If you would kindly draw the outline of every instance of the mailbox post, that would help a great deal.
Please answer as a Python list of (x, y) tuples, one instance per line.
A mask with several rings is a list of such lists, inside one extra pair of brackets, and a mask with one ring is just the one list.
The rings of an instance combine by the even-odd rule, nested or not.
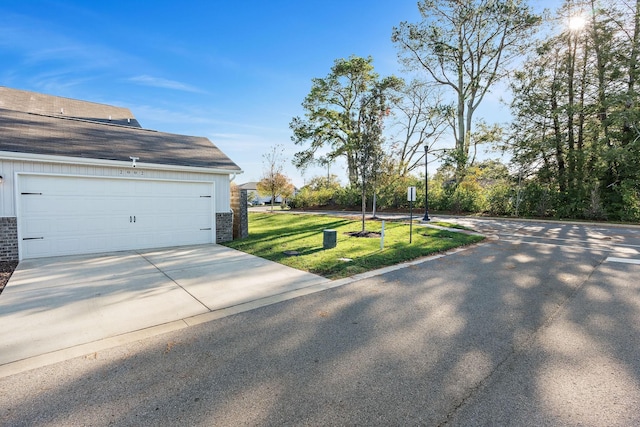
[(410, 237), (409, 241), (411, 245), (412, 242), (412, 227), (413, 219), (412, 210), (413, 204), (416, 200), (416, 187), (412, 186), (408, 187), (407, 196), (407, 200), (409, 201), (410, 205)]

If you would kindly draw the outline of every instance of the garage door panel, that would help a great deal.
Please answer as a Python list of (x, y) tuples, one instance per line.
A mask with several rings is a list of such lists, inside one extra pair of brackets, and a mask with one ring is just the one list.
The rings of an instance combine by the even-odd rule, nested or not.
[(22, 242), (22, 249), (25, 253), (29, 253), (33, 257), (37, 257), (50, 256), (51, 250), (51, 246), (50, 241), (38, 240), (27, 240)]
[(190, 230), (177, 232), (168, 229), (167, 231), (144, 233), (137, 234), (132, 238), (136, 239), (137, 245), (144, 247), (158, 247), (177, 246), (195, 244), (202, 244), (211, 243), (210, 236), (210, 232), (198, 230)]
[(84, 204), (82, 199), (65, 199), (61, 202), (56, 201), (55, 197), (48, 197), (43, 199), (41, 203), (42, 207), (45, 211), (47, 216), (53, 216), (63, 218), (66, 216), (75, 216), (79, 210), (78, 208)]
[(67, 196), (31, 196), (23, 196), (22, 209), (32, 215), (37, 215), (48, 216), (53, 215), (60, 216), (73, 214), (78, 211), (81, 206), (92, 204), (85, 199), (81, 198), (71, 198)]
[(52, 241), (52, 245), (56, 253), (61, 255), (74, 254), (78, 247), (82, 247), (86, 248), (87, 247), (85, 239), (77, 237), (68, 237), (66, 238), (59, 238)]
[(50, 200), (42, 196), (32, 195), (21, 195), (21, 205), (24, 210), (29, 212), (34, 215), (40, 214), (44, 216), (49, 213), (50, 209)]
[(206, 215), (192, 215), (175, 216), (169, 215), (157, 215), (152, 217), (146, 216), (136, 216), (136, 221), (132, 228), (132, 232), (136, 231), (137, 234), (150, 232), (155, 233), (169, 231), (177, 235), (187, 233), (191, 231), (199, 231), (202, 229), (207, 229), (211, 230), (212, 226), (211, 216)]
[(22, 229), (24, 238), (30, 238), (41, 237), (45, 233), (49, 232), (50, 227), (50, 223), (49, 218), (43, 217), (41, 218), (33, 218), (28, 222), (23, 225)]
[(177, 222), (175, 216), (171, 215), (161, 215), (156, 217), (153, 223), (147, 221), (143, 218), (141, 218), (140, 223), (141, 226), (145, 226), (148, 228), (157, 230), (160, 232), (174, 228), (183, 228), (180, 226), (184, 225)]
[(103, 252), (109, 251), (195, 244), (213, 243), (214, 216), (212, 202), (213, 183), (204, 183), (126, 179), (21, 175), (19, 181), (20, 193), (36, 193), (20, 195), (19, 225), (22, 241), (21, 253), (23, 258)]

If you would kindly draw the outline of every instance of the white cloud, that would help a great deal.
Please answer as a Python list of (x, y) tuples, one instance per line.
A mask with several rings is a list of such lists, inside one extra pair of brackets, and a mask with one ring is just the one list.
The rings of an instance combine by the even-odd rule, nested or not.
[(142, 75), (129, 78), (128, 81), (138, 84), (146, 86), (176, 90), (195, 93), (205, 93), (205, 91), (190, 85), (180, 82), (162, 78), (145, 75)]

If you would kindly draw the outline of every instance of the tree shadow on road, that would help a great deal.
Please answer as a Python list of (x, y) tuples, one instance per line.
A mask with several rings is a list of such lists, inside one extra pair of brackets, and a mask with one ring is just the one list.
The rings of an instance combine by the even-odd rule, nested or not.
[[(0, 416), (10, 424), (98, 424), (283, 425), (426, 425), (571, 424), (592, 419), (571, 418), (584, 401), (565, 401), (569, 390), (605, 392), (596, 382), (572, 386), (572, 372), (582, 379), (584, 360), (597, 366), (598, 357), (615, 360), (626, 381), (616, 374), (609, 378), (620, 392), (635, 392), (640, 382), (639, 362), (633, 351), (640, 343), (638, 324), (640, 310), (637, 284), (626, 288), (610, 285), (593, 272), (607, 254), (582, 248), (496, 241), (458, 253), (352, 284), (207, 323), (0, 380), (1, 388), (15, 392), (0, 404)], [(592, 410), (593, 414), (611, 406), (607, 400)], [(572, 325), (578, 335), (563, 335), (563, 329)], [(630, 416), (639, 421), (636, 409)], [(601, 378), (596, 370), (591, 379)]]

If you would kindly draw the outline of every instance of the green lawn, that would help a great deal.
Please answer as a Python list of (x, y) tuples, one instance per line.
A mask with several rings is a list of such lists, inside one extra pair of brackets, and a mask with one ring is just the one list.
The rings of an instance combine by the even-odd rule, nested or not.
[[(481, 241), (484, 237), (420, 227), (414, 224), (413, 229), (413, 242), (409, 244), (409, 223), (385, 222), (385, 245), (383, 250), (380, 249), (380, 238), (351, 237), (344, 233), (361, 231), (361, 222), (348, 219), (316, 215), (255, 213), (249, 213), (249, 237), (231, 242), (225, 243), (225, 245), (257, 256), (332, 279), (340, 278), (395, 264), (447, 250), (456, 247)], [(337, 248), (323, 250), (323, 233), (325, 229), (337, 229)], [(367, 231), (381, 231), (381, 221), (367, 221), (366, 225)], [(296, 256), (286, 255), (284, 251), (296, 251), (300, 254)]]

